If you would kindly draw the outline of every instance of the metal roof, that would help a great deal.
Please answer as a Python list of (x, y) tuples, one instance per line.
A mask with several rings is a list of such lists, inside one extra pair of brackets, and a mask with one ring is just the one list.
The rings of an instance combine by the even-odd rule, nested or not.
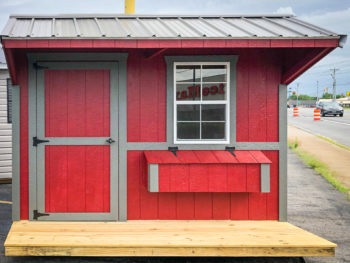
[(25, 15), (11, 15), (7, 24), (2, 32), (2, 37), (15, 38), (69, 38), (92, 39), (96, 38), (115, 39), (127, 38), (134, 39), (152, 39), (156, 38), (171, 39), (177, 39), (188, 38), (192, 39), (203, 38), (307, 38), (340, 38), (338, 34), (300, 20), (291, 15), (204, 15), (202, 16), (192, 15), (123, 15), (117, 14), (107, 15), (63, 15), (47, 16)]

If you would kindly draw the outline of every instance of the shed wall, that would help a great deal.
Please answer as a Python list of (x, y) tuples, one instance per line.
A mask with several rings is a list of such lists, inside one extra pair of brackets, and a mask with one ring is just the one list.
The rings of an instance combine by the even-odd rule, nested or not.
[(0, 178), (12, 178), (12, 124), (8, 123), (7, 102), (7, 79), (9, 78), (9, 74), (7, 69), (0, 69)]
[[(265, 219), (278, 220), (278, 151), (265, 151), (266, 156), (272, 161), (271, 168), (271, 193), (149, 193), (147, 189), (146, 162), (142, 151), (128, 151), (127, 156), (128, 181), (127, 198), (128, 219)], [(218, 51), (211, 49), (188, 49), (166, 52), (166, 55), (182, 55), (235, 54), (239, 55), (237, 67), (237, 108), (237, 142), (278, 142), (278, 86), (280, 82), (281, 68), (279, 61), (278, 51), (263, 49), (226, 49)], [(147, 59), (143, 51), (131, 50), (129, 53), (127, 69), (127, 138), (128, 142), (166, 142), (166, 70), (164, 58), (160, 55), (152, 59)], [(16, 52), (18, 83), (21, 89), (20, 94), (21, 104), (20, 115), (21, 129), (20, 150), (21, 198), (21, 219), (28, 219), (28, 69), (26, 55), (26, 50)]]

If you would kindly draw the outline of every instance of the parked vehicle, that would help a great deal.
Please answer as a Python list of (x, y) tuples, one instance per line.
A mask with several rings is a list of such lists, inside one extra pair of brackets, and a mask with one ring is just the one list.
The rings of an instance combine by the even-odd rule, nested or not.
[(323, 101), (324, 102), (319, 102), (316, 107), (321, 110), (321, 114), (323, 117), (327, 115), (331, 115), (335, 116), (340, 115), (338, 116), (343, 117), (344, 110), (342, 106), (338, 103), (334, 101), (329, 101), (325, 102)]

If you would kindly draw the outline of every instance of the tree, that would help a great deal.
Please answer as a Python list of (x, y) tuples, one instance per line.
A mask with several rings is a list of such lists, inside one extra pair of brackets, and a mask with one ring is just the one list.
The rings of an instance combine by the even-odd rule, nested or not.
[[(298, 96), (298, 100), (316, 100), (316, 97), (313, 97), (305, 94), (301, 94)], [(297, 98), (296, 94), (293, 94), (288, 98), (292, 100), (297, 100)]]
[[(333, 99), (333, 95), (334, 94), (330, 93), (327, 92), (323, 94), (321, 98), (324, 99)], [(340, 95), (336, 95), (337, 100), (338, 98), (342, 98), (346, 97), (342, 94)]]

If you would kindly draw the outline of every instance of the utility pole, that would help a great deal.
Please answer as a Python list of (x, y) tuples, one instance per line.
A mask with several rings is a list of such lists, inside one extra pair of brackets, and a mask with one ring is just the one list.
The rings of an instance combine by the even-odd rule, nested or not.
[(332, 69), (331, 70), (331, 76), (333, 79), (333, 101), (336, 101), (336, 71), (340, 70), (335, 68), (334, 68)]
[(319, 82), (317, 79), (317, 90), (316, 103), (319, 99), (318, 95), (319, 89)]
[(299, 84), (301, 83), (297, 83), (297, 90), (296, 91), (297, 95), (296, 93), (297, 97), (297, 108), (298, 106), (298, 102), (299, 88)]

